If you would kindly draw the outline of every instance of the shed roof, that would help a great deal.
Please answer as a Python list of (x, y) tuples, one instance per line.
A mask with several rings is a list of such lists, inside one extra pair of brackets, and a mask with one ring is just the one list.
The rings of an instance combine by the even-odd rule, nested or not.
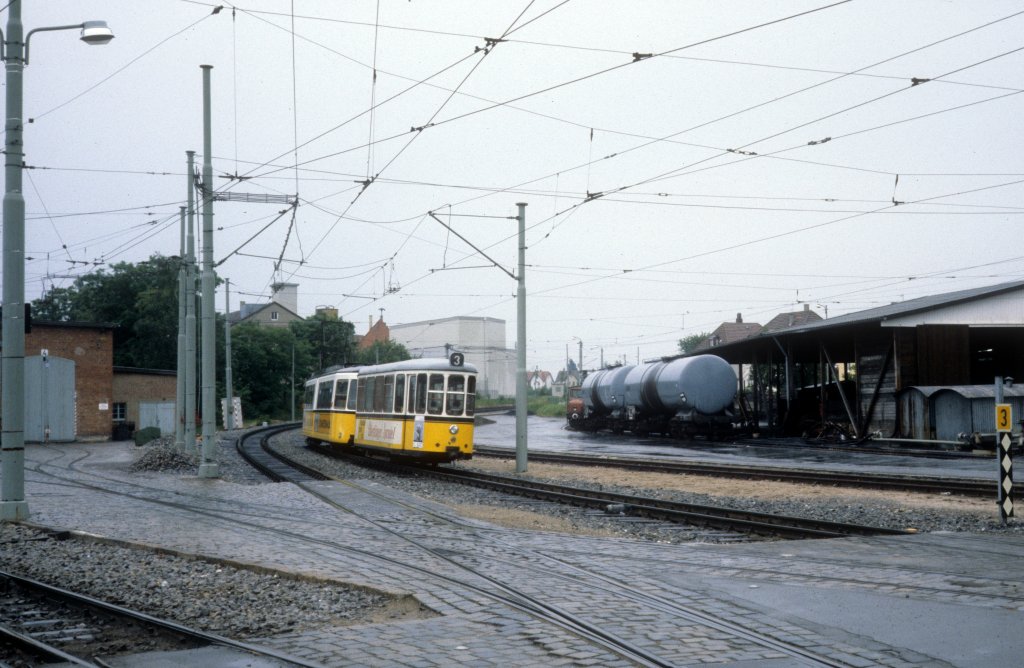
[[(913, 386), (905, 388), (901, 392), (918, 391), (926, 397), (945, 391), (956, 393), (968, 399), (983, 398), (995, 398), (995, 384), (978, 385), (942, 386)], [(1024, 397), (1024, 386), (1003, 386), (1004, 397)]]
[(824, 320), (808, 323), (801, 327), (794, 327), (786, 332), (800, 332), (840, 326), (858, 323), (881, 322), (893, 317), (915, 313), (992, 296), (1024, 288), (1024, 280), (927, 296), (843, 315)]

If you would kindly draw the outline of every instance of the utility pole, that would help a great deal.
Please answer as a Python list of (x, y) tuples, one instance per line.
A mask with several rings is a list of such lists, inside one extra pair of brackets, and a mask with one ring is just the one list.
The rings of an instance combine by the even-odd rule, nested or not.
[(518, 270), (517, 303), (517, 369), (516, 404), (516, 473), (523, 473), (527, 472), (527, 449), (528, 445), (527, 430), (527, 380), (526, 357), (526, 295), (525, 272), (525, 213), (526, 203), (517, 203), (518, 211)]
[(230, 279), (225, 279), (226, 288), (225, 297), (225, 384), (226, 388), (225, 421), (226, 429), (230, 431), (234, 428), (232, 370), (231, 333), (231, 325), (229, 320), (230, 308)]
[(217, 444), (215, 430), (216, 414), (215, 369), (215, 279), (213, 267), (213, 192), (210, 78), (211, 65), (201, 65), (203, 86), (203, 132), (204, 136), (203, 183), (203, 261), (201, 277), (202, 305), (202, 372), (201, 376), (202, 394), (202, 450), (198, 476), (202, 478), (219, 478), (219, 469), (216, 457)]
[(178, 328), (177, 351), (176, 392), (176, 410), (175, 449), (180, 452), (185, 452), (184, 430), (186, 418), (185, 405), (185, 378), (184, 374), (185, 362), (185, 310), (186, 292), (185, 288), (186, 274), (185, 236), (186, 216), (186, 207), (182, 206), (180, 210), (180, 245), (179, 256), (180, 260), (178, 276)]
[(196, 408), (197, 404), (196, 393), (197, 382), (196, 333), (196, 263), (194, 230), (195, 226), (195, 205), (194, 196), (195, 190), (194, 151), (187, 151), (187, 199), (185, 303), (186, 310), (185, 321), (185, 362), (184, 367), (185, 391), (185, 415), (184, 430), (185, 452), (196, 453)]
[(526, 298), (525, 275), (525, 211), (526, 203), (517, 203), (518, 215), (514, 218), (518, 223), (518, 275), (504, 267), (438, 217), (432, 212), (427, 212), (431, 217), (453, 234), (466, 243), (482, 256), (517, 282), (517, 346), (516, 399), (515, 403), (516, 417), (516, 473), (525, 473), (527, 469), (527, 382), (526, 359)]

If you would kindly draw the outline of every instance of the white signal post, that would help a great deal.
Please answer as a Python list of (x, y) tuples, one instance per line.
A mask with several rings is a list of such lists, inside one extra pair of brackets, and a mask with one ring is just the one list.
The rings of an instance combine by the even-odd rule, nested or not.
[[(1011, 448), (1013, 443), (1012, 434), (1013, 417), (1011, 404), (1004, 403), (1004, 379), (1000, 377), (995, 377), (995, 405), (996, 449), (998, 473), (998, 483), (997, 500), (1001, 522), (1005, 525), (1008, 519), (1013, 517), (1013, 505), (1012, 492), (1013, 484)], [(1012, 383), (1012, 378), (1006, 380)]]

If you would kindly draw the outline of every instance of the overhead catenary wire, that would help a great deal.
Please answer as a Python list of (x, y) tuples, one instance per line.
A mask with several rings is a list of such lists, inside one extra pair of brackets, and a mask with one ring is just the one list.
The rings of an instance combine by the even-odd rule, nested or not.
[[(670, 50), (664, 53), (669, 53), (692, 47), (700, 44), (704, 44), (731, 36), (740, 34), (810, 14), (847, 3), (850, 0), (839, 0), (841, 1), (777, 19), (761, 23), (755, 26), (740, 29), (729, 33), (723, 36), (719, 36), (700, 41), (696, 43)], [(415, 126), (412, 130), (415, 134), (392, 158), (380, 171), (382, 172), (393, 163), (421, 132), (427, 127), (431, 127), (438, 124), (434, 120), (438, 114), (452, 97), (456, 93), (453, 91), (446, 99), (426, 124), (417, 128)], [(327, 238), (331, 233), (337, 224), (358, 200), (361, 194), (365, 191), (365, 186), (348, 205), (339, 217), (321, 237), (310, 252), (311, 256)], [(601, 72), (588, 75), (581, 78), (577, 78), (554, 87), (549, 87), (539, 92), (545, 92), (549, 90), (574, 83), (612, 70), (619, 69), (621, 65), (604, 70)], [(445, 123), (484, 111), (492, 107), (486, 107), (482, 110), (479, 110), (447, 119), (443, 122)], [(518, 97), (513, 100), (524, 99), (540, 93), (535, 92), (527, 95)], [(456, 92), (469, 76), (468, 74), (455, 89)], [(485, 56), (491, 51), (488, 47), (483, 50)], [(477, 69), (475, 65), (470, 74)], [(512, 27), (511, 25), (505, 32), (507, 33)], [(477, 65), (482, 62), (478, 61)], [(489, 46), (493, 47), (493, 43)], [(519, 17), (515, 20), (518, 21)]]
[[(377, 181), (377, 186), (384, 186), (385, 184), (389, 184), (389, 189), (381, 194), (381, 200), (386, 195), (388, 199), (392, 199), (392, 194), (394, 194), (393, 200), (394, 198), (395, 203), (401, 203), (407, 205), (404, 207), (393, 206), (377, 208), (376, 206), (371, 207), (370, 205), (376, 203), (376, 199), (371, 201), (368, 197), (366, 202), (363, 202), (364, 206), (360, 209), (354, 209), (347, 214), (345, 216), (344, 220), (342, 224), (347, 226), (349, 221), (359, 220), (373, 222), (377, 222), (370, 219), (376, 218), (385, 219), (383, 220), (392, 219), (397, 220), (405, 217), (409, 222), (406, 224), (394, 225), (395, 233), (399, 235), (398, 240), (391, 236), (390, 238), (382, 234), (382, 237), (387, 240), (379, 247), (380, 251), (379, 256), (390, 255), (390, 250), (400, 243), (404, 244), (408, 244), (407, 248), (414, 246), (413, 241), (417, 240), (410, 236), (403, 236), (403, 233), (407, 231), (415, 223), (414, 219), (418, 216), (405, 216), (405, 214), (410, 213), (418, 213), (419, 216), (422, 216), (422, 211), (429, 207), (423, 206), (419, 206), (423, 202), (416, 202), (415, 200), (407, 200), (403, 202), (398, 198), (407, 196), (398, 189), (400, 181), (404, 181), (408, 183), (411, 191), (407, 197), (420, 196), (422, 200), (423, 199), (427, 199), (427, 200), (436, 198), (437, 201), (442, 201), (451, 200), (456, 206), (455, 211), (456, 215), (465, 211), (465, 208), (460, 207), (454, 200), (457, 198), (442, 197), (433, 195), (426, 197), (421, 197), (420, 195), (420, 191), (411, 189), (418, 186), (415, 185), (418, 179), (424, 182), (429, 182), (435, 180), (440, 182), (449, 181), (453, 182), (451, 185), (454, 187), (477, 186), (481, 187), (481, 193), (486, 192), (490, 193), (499, 192), (516, 192), (513, 190), (504, 190), (497, 188), (492, 187), (488, 189), (489, 184), (487, 182), (490, 180), (486, 178), (480, 178), (481, 174), (479, 173), (473, 175), (468, 178), (463, 177), (459, 177), (451, 178), (450, 175), (447, 179), (443, 177), (447, 175), (438, 175), (438, 178), (434, 179), (435, 174), (429, 173), (418, 174), (411, 171), (407, 172), (404, 168), (400, 171), (403, 173), (399, 173), (399, 169), (395, 169), (387, 174), (386, 174)], [(600, 201), (608, 205), (608, 210), (611, 211), (611, 204), (617, 200), (623, 200), (622, 202), (618, 202), (617, 205), (622, 206), (629, 206), (629, 209), (623, 209), (623, 212), (628, 212), (627, 215), (633, 214), (638, 217), (650, 216), (653, 220), (654, 217), (659, 217), (663, 218), (671, 223), (673, 216), (669, 215), (664, 215), (659, 212), (654, 211), (651, 207), (658, 205), (656, 201), (660, 198), (660, 195), (654, 194), (643, 196), (638, 192), (642, 190), (647, 191), (653, 191), (659, 188), (643, 187), (638, 187), (628, 192), (624, 192), (619, 196), (613, 197), (609, 196), (595, 201)], [(921, 171), (921, 166), (926, 168), (930, 166), (922, 163), (914, 164), (914, 162), (908, 160), (906, 164), (900, 164), (901, 161), (894, 159), (898, 156), (895, 156), (890, 152), (889, 156), (883, 153), (878, 154), (877, 159), (873, 159), (868, 157), (864, 157), (856, 154), (851, 151), (848, 153), (841, 150), (836, 150), (838, 151), (828, 153), (829, 155), (840, 156), (843, 158), (841, 160), (837, 160), (834, 162), (847, 162), (852, 164), (850, 165), (860, 164), (866, 167), (873, 167), (877, 166), (890, 168), (891, 169), (900, 171), (901, 174), (908, 173), (912, 170)], [(573, 199), (579, 195), (572, 191), (579, 191), (584, 189), (577, 187), (580, 185), (578, 177), (580, 175), (576, 174), (571, 175), (571, 177), (567, 174), (563, 174), (563, 172), (552, 169), (552, 173), (561, 174), (561, 183), (559, 187), (556, 187), (554, 192), (550, 192), (551, 183), (546, 183), (538, 184), (538, 188), (535, 188), (536, 194), (531, 193), (529, 196), (533, 197), (534, 196), (539, 197), (564, 198), (557, 201), (563, 204), (569, 203), (573, 203)], [(629, 174), (622, 169), (619, 164), (618, 164), (613, 161), (609, 161), (611, 162), (606, 163), (608, 172), (603, 172), (602, 170), (595, 168), (595, 173), (598, 173), (599, 179), (596, 183), (599, 189), (604, 187), (604, 185), (602, 182), (607, 176), (611, 175), (614, 180), (618, 180), (621, 184), (629, 181)], [(786, 206), (791, 203), (783, 203), (782, 207), (778, 208), (788, 208), (797, 209), (806, 205), (808, 209), (820, 209), (825, 210), (834, 207), (841, 210), (846, 211), (858, 209), (866, 209), (871, 208), (869, 203), (867, 206), (855, 205), (846, 205), (831, 203), (827, 206), (823, 205), (819, 206), (813, 204), (809, 205), (799, 204), (793, 203), (792, 206)], [(964, 171), (989, 172), (994, 173), (999, 172), (1002, 167), (1007, 166), (1004, 164), (998, 164), (994, 162), (987, 164), (982, 160), (976, 161), (970, 165), (964, 165)], [(340, 197), (335, 200), (327, 199), (320, 199), (319, 201), (322, 206), (322, 210), (306, 209), (308, 212), (313, 213), (319, 218), (323, 218), (320, 210), (327, 211), (332, 210), (336, 212), (340, 211), (340, 207), (343, 206), (339, 204), (341, 197)], [(917, 205), (918, 210), (907, 210), (904, 206), (896, 210), (892, 210), (884, 215), (900, 215), (905, 217), (911, 215), (917, 216), (926, 215), (919, 209), (923, 209), (925, 205)], [(546, 225), (547, 226), (552, 226), (557, 223), (558, 224), (562, 224), (565, 220), (570, 220), (573, 222), (577, 222), (578, 219), (571, 219), (570, 217), (574, 215), (579, 216), (578, 208), (559, 217), (550, 218)], [(766, 195), (785, 194), (787, 188), (784, 187), (784, 184), (778, 183), (780, 184), (772, 184), (771, 186), (764, 188)], [(382, 109), (377, 117), (377, 122), (378, 134), (385, 127), (384, 122), (386, 120), (391, 121), (391, 115), (390, 110), (386, 110), (388, 116), (385, 116), (385, 110)], [(268, 258), (272, 261), (276, 257), (278, 258), (283, 257), (277, 253), (278, 248), (268, 249), (261, 247), (254, 250), (254, 254), (261, 253), (267, 250), (270, 250), (266, 254)], [(771, 97), (774, 93), (779, 92), (785, 92), (787, 88), (781, 88), (777, 85), (767, 85), (759, 90), (768, 91), (768, 94), (764, 95), (764, 97)], [(833, 194), (829, 192), (830, 188), (807, 188), (806, 190), (802, 190), (801, 193), (795, 193), (791, 192), (790, 194), (806, 194), (813, 195), (821, 191), (826, 191), (824, 192), (820, 193), (824, 195)], [(959, 165), (954, 165), (950, 162), (945, 164), (935, 164), (936, 172), (951, 171), (956, 171)], [(851, 192), (853, 193), (845, 192), (839, 194), (852, 195), (854, 196), (851, 199), (855, 198), (859, 195), (866, 193), (865, 199), (873, 199), (873, 196), (877, 194), (881, 194), (881, 190), (877, 193), (872, 192), (869, 190), (865, 191), (859, 192)], [(980, 197), (973, 197), (968, 201), (978, 202), (982, 202), (987, 200), (991, 200), (993, 204), (997, 205), (1001, 199), (998, 197), (986, 197), (982, 196)], [(757, 102), (760, 96), (754, 96), (753, 91), (749, 91), (742, 95), (742, 102)], [(957, 182), (953, 182), (952, 186), (948, 188), (945, 188), (945, 190), (951, 191), (959, 189), (964, 185), (972, 185), (977, 182), (971, 181), (967, 181), (962, 184), (960, 180), (955, 181)], [(357, 174), (361, 171), (358, 165), (358, 160), (355, 163), (351, 165), (352, 168), (348, 170), (343, 169), (338, 171), (351, 171), (357, 173), (355, 178), (359, 178), (361, 177), (365, 178), (366, 174)], [(738, 203), (742, 205), (746, 202), (737, 202), (718, 199), (719, 200), (708, 200), (707, 203), (715, 204), (719, 204), (732, 205)], [(609, 144), (613, 141), (617, 142), (621, 144), (626, 144), (630, 142), (621, 141), (620, 139), (611, 137), (610, 135), (601, 135), (602, 144), (605, 144), (605, 139), (608, 139)], [(746, 188), (737, 188), (724, 188), (739, 197), (744, 196), (744, 193), (740, 191), (749, 190)], [(589, 124), (597, 128), (596, 132), (601, 132), (600, 127), (600, 119), (595, 118), (593, 119), (585, 119), (582, 118), (578, 119), (573, 120), (597, 121)], [(308, 189), (310, 191), (307, 195), (310, 199), (317, 200), (319, 196), (315, 196), (309, 197), (313, 192), (313, 188), (307, 184), (307, 183), (304, 179), (301, 184), (304, 189)], [(294, 256), (290, 258), (285, 256), (287, 262), (291, 267), (295, 267), (297, 262), (299, 261), (299, 257), (295, 257), (293, 252), (288, 254)], [(303, 276), (307, 275), (311, 276), (315, 276), (319, 274), (321, 270), (308, 270), (304, 267), (301, 272)], [(668, 157), (678, 159), (679, 156), (673, 156), (671, 151), (678, 151), (679, 149), (672, 147), (666, 146), (664, 152)], [(744, 216), (739, 215), (735, 216), (728, 216), (727, 219), (724, 215), (722, 220), (728, 220), (729, 222), (743, 220), (747, 219)], [(840, 59), (837, 59), (833, 62), (827, 64), (831, 66), (835, 66), (839, 69), (845, 69), (844, 64), (846, 63), (842, 63)], [(655, 200), (655, 202), (647, 203), (649, 202), (638, 202), (639, 206), (633, 207), (633, 202), (628, 202), (625, 200), (635, 200), (640, 198), (640, 200), (647, 199)], [(545, 232), (550, 232), (550, 230), (546, 228), (545, 229), (535, 228), (534, 229), (530, 236), (542, 234)], [(672, 200), (672, 198), (667, 198), (671, 201), (676, 201), (684, 203), (694, 202), (699, 204), (706, 202), (702, 200)], [(676, 187), (674, 188), (675, 184), (671, 184), (665, 183), (665, 185), (660, 187), (673, 190), (685, 190), (684, 188)], [(966, 212), (984, 212), (987, 211), (983, 209), (973, 208), (969, 209), (966, 208), (962, 209), (956, 209)], [(271, 228), (276, 230), (273, 236), (278, 236), (281, 231), (283, 231), (283, 221), (278, 221), (282, 223), (282, 225), (276, 228)], [(379, 29), (384, 40), (386, 41), (390, 33), (385, 32), (383, 27), (379, 28)], [(530, 173), (526, 170), (520, 170), (517, 172), (513, 172), (512, 170), (508, 170), (507, 174), (526, 174)], [(288, 165), (294, 170), (296, 161), (291, 161), (286, 159), (279, 162), (286, 163), (292, 163)], [(498, 183), (498, 185), (502, 185), (502, 181), (511, 182), (515, 179), (508, 178), (507, 181), (504, 177), (499, 179), (495, 179)], [(719, 109), (715, 109), (710, 113), (703, 114), (706, 117), (716, 114), (722, 108), (720, 104)], [(573, 224), (572, 234), (575, 235), (580, 231), (579, 226)], [(404, 258), (401, 263), (402, 267), (400, 267), (404, 270), (410, 265)], [(371, 14), (373, 8), (371, 4), (366, 7), (367, 15)], [(551, 167), (556, 168), (560, 170), (562, 168), (557, 164), (549, 164), (544, 167)], [(806, 219), (802, 218), (805, 214), (801, 213), (797, 219), (800, 222), (806, 222)], [(321, 232), (324, 226), (319, 224), (316, 229), (317, 235)], [(678, 216), (673, 217), (677, 219), (688, 217), (687, 214), (680, 212), (682, 214)], [(770, 168), (766, 166), (757, 165), (755, 169), (761, 169), (766, 170)], [(1006, 106), (1002, 103), (996, 103), (999, 104), (999, 111), (1005, 110)], [(903, 193), (903, 187), (904, 181), (901, 175), (900, 184), (901, 189), (900, 192)], [(548, 214), (551, 210), (550, 206), (545, 205), (544, 212)], [(622, 125), (627, 126), (621, 129), (628, 130), (632, 128), (628, 127), (631, 123), (622, 123)], [(327, 147), (325, 141), (322, 146), (317, 146), (317, 152), (323, 152), (318, 149)], [(555, 158), (551, 162), (557, 163), (562, 161), (556, 156), (551, 156)], [(767, 209), (774, 208), (774, 204), (769, 202), (765, 208)], [(303, 150), (302, 153), (307, 156), (313, 152), (309, 150)], [(635, 259), (638, 260), (635, 264), (642, 264), (643, 260), (640, 256)], [(762, 117), (762, 113), (758, 113), (757, 117), (754, 121), (760, 121)], [(403, 163), (397, 166), (399, 167), (411, 167), (411, 164), (407, 164)], [(754, 202), (752, 201), (748, 203), (759, 205), (766, 204), (765, 202)], [(885, 179), (887, 185), (892, 183), (892, 177), (888, 177), (890, 178)], [(328, 186), (321, 189), (325, 193), (332, 189)], [(943, 208), (944, 210), (949, 203), (947, 202), (939, 202), (935, 204), (944, 204)], [(297, 143), (297, 137), (296, 133), (293, 133), (293, 143)], [(404, 179), (390, 179), (387, 177), (411, 177)], [(280, 124), (285, 127), (281, 128), (282, 132), (280, 134), (288, 134), (284, 131), (286, 127), (286, 124)], [(770, 158), (780, 160), (789, 159), (783, 156), (778, 156), (778, 158)], [(310, 174), (310, 172), (306, 172), (304, 168), (301, 176), (305, 176)], [(387, 149), (389, 152), (398, 146), (388, 146)], [(537, 119), (524, 119), (530, 122), (537, 123)], [(826, 215), (833, 215), (833, 214), (823, 211), (817, 214), (820, 216), (823, 212)], [(519, 33), (516, 33), (516, 37), (526, 32), (520, 29)], [(793, 60), (799, 64), (801, 58), (794, 58)], [(473, 264), (473, 260), (463, 261), (468, 264)], [(433, 235), (436, 239), (440, 239), (440, 235), (438, 234)], [(605, 153), (612, 151), (615, 148), (611, 148), (606, 151), (602, 151)], [(307, 236), (311, 228), (307, 226), (306, 229)], [(540, 192), (545, 189), (549, 190), (547, 194)], [(927, 74), (927, 72), (915, 72), (915, 74)], [(378, 98), (382, 94), (383, 88), (379, 91)], [(943, 91), (953, 91), (954, 89), (947, 88)], [(458, 126), (458, 131), (461, 132), (464, 128)], [(658, 163), (652, 160), (650, 164), (657, 165)], [(695, 186), (691, 189), (696, 190), (700, 190), (700, 188)], [(722, 110), (726, 111), (730, 111), (731, 109), (727, 107)], [(922, 63), (928, 57), (922, 56)], [(646, 103), (646, 100), (637, 100), (641, 103)], [(877, 120), (891, 120), (884, 117)], [(669, 162), (665, 167), (670, 167), (673, 165)], [(425, 287), (428, 285), (424, 283), (421, 283), (420, 286)], [(895, 67), (897, 68), (886, 68), (889, 69), (894, 69), (898, 70), (903, 68)], [(805, 170), (808, 173), (813, 173), (811, 169)], [(928, 187), (933, 192), (937, 192), (934, 188)], [(741, 104), (734, 105), (737, 107), (746, 106)], [(836, 148), (846, 149), (846, 145)], [(267, 184), (270, 185), (274, 185), (273, 182), (268, 181)], [(567, 230), (569, 226), (565, 226), (567, 227), (562, 228), (562, 231)], [(378, 155), (381, 155), (380, 151), (383, 149), (378, 148)], [(156, 201), (160, 198), (152, 198), (151, 201)], [(997, 81), (997, 83), (1008, 83), (1005, 81)], [(770, 227), (765, 229), (762, 229), (762, 231), (769, 231)], [(303, 207), (306, 203), (305, 198), (303, 198)], [(328, 264), (327, 262), (322, 262), (319, 264), (323, 265)], [(382, 64), (387, 65), (391, 63), (388, 61)], [(303, 106), (305, 110), (307, 107), (304, 101)], [(834, 213), (834, 217), (842, 214), (837, 213)], [(894, 40), (894, 43), (900, 43), (903, 41), (898, 41)], [(284, 67), (284, 62), (282, 58), (282, 70)], [(669, 126), (665, 129), (671, 130), (673, 128)], [(814, 161), (807, 161), (809, 167), (812, 167), (809, 163)], [(936, 82), (936, 85), (941, 85), (942, 82)], [(764, 114), (764, 118), (768, 118), (768, 114)], [(658, 134), (651, 130), (650, 134)], [(832, 144), (829, 148), (831, 149), (836, 144)], [(336, 118), (340, 118), (340, 113), (338, 113)], [(346, 238), (348, 238), (348, 232), (346, 229)], [(954, 168), (951, 170), (947, 168), (952, 166)], [(414, 206), (407, 206), (411, 202)], [(242, 232), (238, 232), (238, 236), (241, 236)], [(424, 60), (425, 63), (429, 63), (429, 60)], [(534, 170), (538, 172), (543, 170), (536, 169)], [(602, 216), (603, 215), (608, 212), (601, 212)], [(809, 148), (806, 152), (807, 153), (811, 152)], [(555, 210), (557, 213), (558, 206), (556, 206)], [(712, 141), (706, 143), (718, 143)], [(793, 161), (794, 163), (799, 162), (794, 159)], [(658, 170), (651, 169), (652, 173), (653, 172)], [(939, 207), (927, 207), (936, 209)], [(282, 99), (287, 96), (281, 95)], [(456, 137), (456, 139), (460, 139), (463, 137)], [(704, 120), (698, 117), (697, 120)], [(292, 148), (290, 147), (279, 147), (282, 148)], [(856, 226), (849, 226), (855, 229)], [(250, 249), (254, 248), (253, 246), (249, 246)], [(933, 35), (937, 31), (932, 31)], [(639, 123), (632, 123), (636, 125), (639, 125)], [(752, 194), (756, 195), (758, 193), (754, 192)], [(898, 195), (896, 199), (901, 199)], [(588, 215), (588, 220), (592, 217)], [(812, 59), (809, 58), (806, 60), (810, 61)], [(890, 158), (893, 162), (889, 163)], [(890, 193), (887, 192), (884, 194), (888, 195)], [(374, 229), (373, 234), (377, 233)], [(265, 264), (269, 265), (271, 263), (268, 262)], [(465, 88), (470, 88), (470, 86), (466, 86)], [(442, 119), (443, 115), (438, 117)], [(767, 132), (763, 132), (762, 134), (767, 134)], [(298, 184), (295, 189), (298, 190)], [(713, 189), (716, 191), (719, 189), (715, 188)], [(406, 286), (409, 283), (404, 282)], [(879, 202), (884, 200), (878, 199)], [(104, 208), (102, 207), (93, 207), (96, 208)], [(815, 24), (816, 28), (819, 24)], [(297, 39), (301, 40), (301, 36)], [(280, 91), (280, 93), (284, 93), (284, 91)], [(890, 116), (890, 114), (886, 114), (886, 116)], [(907, 170), (903, 168), (911, 168)], [(297, 174), (299, 170), (295, 170)], [(702, 182), (702, 186), (706, 184)], [(337, 188), (337, 190), (341, 190), (341, 188)], [(347, 194), (351, 196), (351, 192)], [(457, 195), (457, 197), (461, 197), (461, 195)], [(321, 248), (321, 256), (323, 254)], [(442, 281), (438, 281), (439, 285)], [(458, 79), (453, 78), (453, 81)], [(556, 176), (556, 181), (559, 177)], [(242, 22), (244, 26), (244, 19)], [(389, 53), (385, 51), (384, 54)], [(463, 94), (461, 91), (459, 95)], [(681, 124), (677, 123), (677, 125), (683, 125)], [(892, 158), (888, 157), (890, 156), (894, 156)], [(641, 173), (637, 175), (644, 175)], [(346, 290), (347, 293), (351, 291)], [(1013, 171), (1012, 170), (1005, 170), (1007, 171)], [(478, 194), (476, 193), (469, 193), (472, 194)], [(392, 18), (389, 15), (388, 18)], [(958, 23), (953, 25), (959, 25)], [(476, 89), (476, 86), (472, 87)], [(603, 145), (601, 148), (605, 148)], [(406, 156), (407, 158), (412, 156)], [(330, 165), (324, 165), (325, 167)], [(478, 183), (474, 184), (474, 181)], [(415, 192), (415, 195), (411, 194)], [(343, 194), (342, 197), (346, 197)], [(61, 229), (67, 229), (66, 227)], [(425, 241), (428, 239), (422, 239)], [(497, 257), (501, 257), (499, 254)], [(339, 271), (334, 273), (340, 273)], [(921, 33), (915, 33), (918, 34), (923, 34)], [(807, 63), (810, 64), (815, 64), (813, 63)], [(493, 96), (496, 97), (501, 97), (499, 96)], [(681, 159), (679, 162), (682, 163)], [(272, 177), (266, 177), (269, 178), (274, 178)], [(659, 132), (661, 129), (659, 127)], [(826, 159), (828, 157), (826, 154)], [(441, 22), (438, 22), (439, 25)], [(305, 59), (302, 60), (305, 62)], [(490, 122), (490, 119), (487, 120)], [(953, 121), (950, 121), (951, 124)], [(754, 170), (751, 170), (752, 173)], [(867, 182), (867, 179), (864, 180)], [(879, 179), (880, 182), (882, 179)], [(354, 228), (356, 225), (353, 225)], [(501, 54), (502, 56), (505, 54)], [(454, 132), (451, 134), (455, 134)], [(693, 182), (694, 184), (697, 182)], [(932, 184), (928, 184), (929, 186)], [(426, 237), (427, 235), (423, 235)], [(449, 258), (450, 260), (453, 258)], [(525, 188), (524, 191), (525, 194)]]
[(35, 115), (30, 122), (34, 122), (59, 110), (86, 95), (92, 93), (109, 81), (129, 68), (166, 43), (190, 30), (212, 16), (208, 14), (160, 41), (105, 77), (96, 82), (91, 84), (85, 89), (61, 103), (39, 114)]
[[(903, 53), (898, 56), (894, 56), (883, 60), (873, 64), (860, 69), (867, 69), (892, 60), (896, 58), (904, 56), (910, 53), (913, 53), (929, 47), (949, 40), (975, 31), (1002, 21), (1008, 20), (1008, 19), (1013, 17), (1020, 13), (1019, 11), (1017, 14), (1013, 14), (1009, 16), (1001, 18), (973, 28), (967, 30), (945, 38), (932, 42), (928, 44), (911, 50)], [(745, 110), (741, 110), (740, 112), (736, 112), (725, 117), (720, 118), (729, 118), (737, 114), (750, 109), (759, 107), (764, 105), (756, 105), (753, 107), (749, 107)], [(797, 92), (801, 92), (807, 89), (801, 89), (801, 91), (797, 91), (793, 93), (783, 96), (775, 98), (771, 101), (777, 101)], [(981, 63), (976, 63), (973, 65), (971, 65), (954, 70), (954, 72), (963, 71), (963, 70)], [(946, 75), (941, 75), (940, 77), (936, 77), (936, 79), (940, 79), (945, 76), (949, 76), (947, 75), (951, 73), (947, 73)], [(715, 122), (714, 120), (709, 122), (696, 127), (702, 127), (707, 124), (711, 122)], [(588, 160), (586, 164), (590, 165), (592, 161)], [(987, 62), (993, 58), (991, 58), (981, 62)], [(1013, 52), (1009, 52), (1006, 54), (1000, 54), (1002, 55), (1006, 55)], [(972, 104), (977, 104), (981, 102), (976, 102)], [(619, 190), (626, 189), (620, 187)], [(591, 139), (592, 135), (593, 130), (591, 130)], [(812, 88), (817, 86), (817, 85), (810, 87)], [(695, 129), (694, 127), (689, 129)], [(939, 112), (933, 112), (936, 113), (941, 113)], [(1000, 55), (996, 57), (1001, 57)], [(836, 78), (841, 78), (840, 76)], [(827, 83), (826, 81), (822, 83)], [(840, 111), (836, 113), (841, 113)], [(692, 164), (688, 166), (693, 166)], [(746, 144), (749, 146), (750, 144)], [(1003, 96), (996, 96), (1001, 97)], [(996, 99), (998, 98), (991, 98)], [(757, 140), (762, 141), (763, 140)], [(588, 192), (589, 188), (588, 186)], [(589, 191), (588, 195), (589, 196)]]

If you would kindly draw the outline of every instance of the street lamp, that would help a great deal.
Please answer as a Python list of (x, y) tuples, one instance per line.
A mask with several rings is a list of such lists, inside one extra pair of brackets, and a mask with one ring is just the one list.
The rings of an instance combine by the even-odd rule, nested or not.
[(28, 518), (28, 507), (24, 492), (24, 420), (25, 416), (24, 363), (25, 338), (24, 334), (25, 250), (25, 206), (22, 192), (23, 146), (23, 71), (28, 62), (30, 37), (36, 32), (81, 29), (81, 41), (91, 45), (105, 45), (115, 36), (104, 21), (91, 21), (73, 25), (37, 28), (24, 35), (21, 19), (21, 0), (12, 0), (7, 7), (8, 18), (6, 35), (0, 30), (0, 57), (6, 64), (5, 187), (3, 199), (3, 295), (2, 338), (3, 347), (0, 368), (2, 375), (2, 437), (0, 447), (0, 521), (22, 521)]

